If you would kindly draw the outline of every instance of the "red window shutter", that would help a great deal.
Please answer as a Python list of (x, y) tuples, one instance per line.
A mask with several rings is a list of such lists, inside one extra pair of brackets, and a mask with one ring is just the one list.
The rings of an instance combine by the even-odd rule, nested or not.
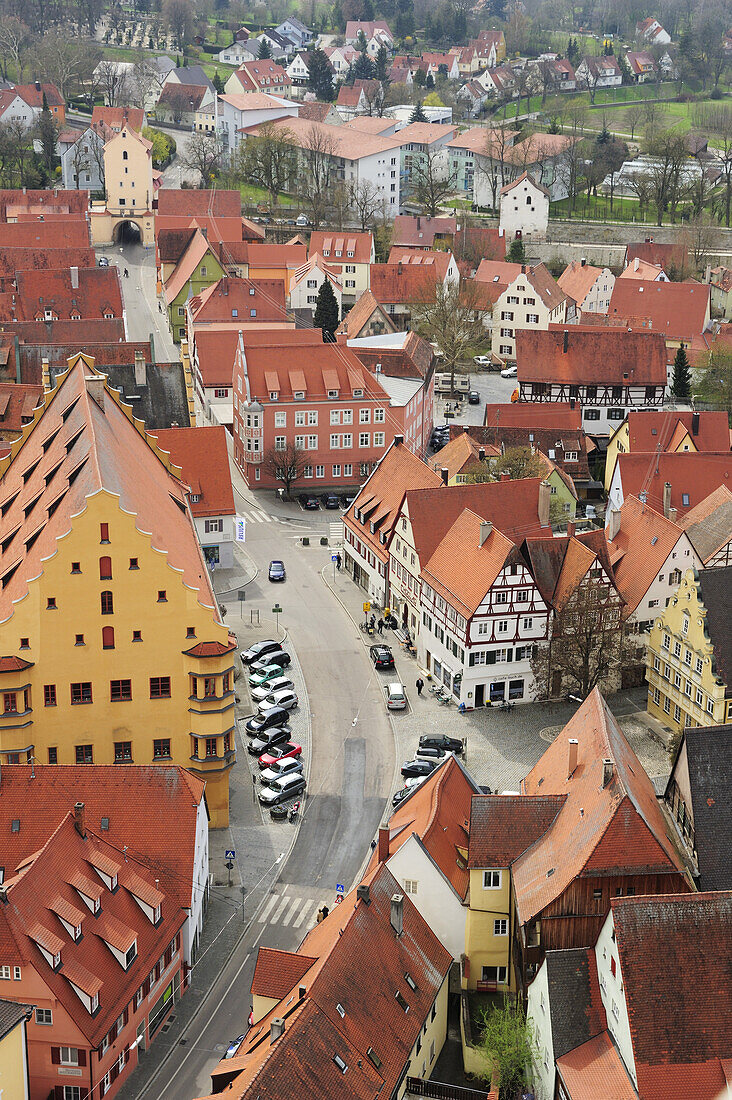
[(611, 973), (614, 977), (616, 974), (616, 962), (614, 957), (611, 957)]
[(166, 948), (164, 955), (164, 967), (167, 967), (171, 961), (172, 955), (170, 948)]
[(64, 1100), (64, 1090), (63, 1086), (58, 1085), (54, 1087), (54, 1100)]
[(51, 1058), (52, 1064), (56, 1065), (60, 1064), (60, 1047), (51, 1046)]
[(110, 1078), (112, 1082), (116, 1081), (119, 1074), (118, 1062), (116, 1060), (111, 1069), (110, 1074)]
[(144, 980), (143, 985), (143, 997), (148, 997), (150, 990), (150, 982), (149, 977)]
[(78, 1059), (78, 1066), (82, 1067), (86, 1066), (87, 1059), (87, 1055), (86, 1051), (82, 1049), (78, 1049), (77, 1053)]
[(123, 1014), (124, 1020), (124, 1024), (127, 1025), (129, 1018), (129, 1011), (128, 1006), (125, 1006), (124, 1012)]
[(115, 1041), (118, 1033), (117, 1023), (115, 1023), (110, 1030), (109, 1039), (110, 1045)]

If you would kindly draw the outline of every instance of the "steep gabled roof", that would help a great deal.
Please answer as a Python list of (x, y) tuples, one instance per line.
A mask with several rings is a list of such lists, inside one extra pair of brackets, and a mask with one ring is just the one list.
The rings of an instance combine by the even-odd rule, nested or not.
[[(708, 727), (688, 727), (683, 733), (693, 814), (694, 844), (698, 864), (700, 890), (732, 890), (732, 864), (729, 857), (732, 846), (732, 802), (728, 796), (732, 785), (732, 756), (729, 750), (732, 743), (732, 725)], [(668, 799), (670, 786), (674, 780), (672, 772), (666, 794)]]
[(709, 312), (711, 288), (706, 284), (686, 282), (652, 282), (629, 279), (616, 279), (610, 301), (608, 316), (649, 318), (652, 332), (661, 334), (668, 339), (680, 339), (687, 342), (703, 332)]
[(610, 547), (616, 584), (625, 602), (624, 617), (635, 611), (649, 589), (655, 578), (683, 535), (681, 528), (648, 505), (643, 505), (634, 495), (625, 497), (620, 513), (620, 528)]
[(566, 800), (566, 795), (542, 795), (534, 797), (507, 795), (477, 795), (472, 799), (470, 818), (470, 837), (467, 866), (471, 869), (507, 868), (545, 833), (554, 821)]
[(220, 425), (164, 429), (154, 433), (163, 452), (169, 453), (172, 463), (181, 469), (183, 482), (190, 486), (192, 495), (198, 496), (198, 501), (189, 500), (192, 514), (196, 517), (235, 515), (235, 509), (227, 445), (227, 434), (225, 426)]
[(10, 311), (14, 316), (3, 317), (3, 320), (42, 320), (46, 311), (50, 310), (61, 319), (74, 320), (73, 314), (77, 312), (82, 319), (101, 319), (108, 313), (115, 318), (122, 318), (123, 306), (118, 267), (102, 268), (81, 268), (77, 269), (76, 280), (79, 286), (73, 287), (72, 268), (52, 269), (41, 272), (34, 270), (16, 272), (16, 306)]
[(428, 217), (405, 215), (398, 215), (394, 218), (392, 236), (392, 246), (413, 247), (425, 248), (433, 246), (435, 237), (445, 235), (450, 236), (454, 235), (457, 229), (457, 221), (455, 217), (441, 216), (432, 218)]
[(174, 270), (168, 278), (163, 288), (166, 302), (168, 305), (172, 304), (183, 290), (195, 271), (198, 265), (208, 252), (215, 261), (215, 257), (207, 239), (201, 231), (197, 230), (183, 253)]
[(437, 268), (433, 266), (422, 266), (390, 264), (372, 264), (370, 270), (371, 292), (380, 304), (390, 304), (416, 302), (427, 299), (440, 279)]
[(641, 333), (609, 328), (583, 329), (570, 325), (563, 330), (546, 331), (523, 329), (516, 330), (516, 355), (519, 382), (573, 383), (665, 386), (667, 381), (667, 356), (664, 338), (659, 334), (647, 332)]
[(469, 618), (476, 612), (515, 549), (514, 543), (494, 527), (480, 545), (482, 518), (466, 507), (447, 530), (430, 557), (423, 565), (420, 577), (464, 617)]
[(567, 296), (571, 298), (581, 307), (586, 296), (603, 273), (604, 269), (583, 263), (579, 261), (572, 261), (558, 278), (558, 284)]
[(548, 1005), (552, 1035), (552, 1045), (555, 1061), (605, 1030), (607, 1025), (598, 982), (596, 956), (593, 948), (576, 948), (546, 952), (545, 960), (548, 989)]
[(630, 494), (643, 498), (657, 511), (663, 512), (665, 483), (671, 484), (671, 495), (670, 506), (676, 509), (678, 517), (682, 517), (690, 510), (702, 502), (721, 485), (728, 485), (732, 476), (732, 454), (728, 451), (722, 454), (686, 452), (664, 453), (657, 455), (642, 452), (619, 454), (616, 460), (615, 473), (619, 473), (624, 497)]
[(716, 553), (732, 539), (732, 492), (727, 485), (722, 484), (679, 520), (679, 526), (686, 531), (693, 546), (704, 564), (708, 563)]
[(521, 552), (529, 565), (536, 584), (544, 600), (558, 610), (562, 608), (573, 592), (597, 561), (601, 564), (610, 581), (614, 583), (614, 575), (604, 530), (589, 530), (565, 537), (529, 537), (523, 543)]
[(671, 451), (675, 449), (674, 443), (681, 438), (680, 427), (688, 435), (695, 449), (700, 452), (722, 452), (730, 449), (730, 434), (727, 415), (724, 411), (705, 411), (697, 412), (654, 409), (650, 410), (630, 410), (628, 414), (628, 442), (630, 452), (642, 451), (655, 453), (659, 448), (663, 451)]
[(194, 325), (227, 323), (233, 326), (239, 321), (249, 323), (255, 319), (260, 322), (294, 323), (292, 316), (286, 310), (285, 281), (278, 279), (253, 279), (224, 276), (217, 282), (205, 288), (191, 300), (190, 307)]
[(345, 333), (348, 337), (353, 339), (357, 338), (374, 314), (378, 313), (385, 330), (391, 332), (395, 331), (393, 322), (374, 296), (370, 290), (366, 290), (357, 300), (354, 306), (350, 309), (341, 323), (338, 332)]

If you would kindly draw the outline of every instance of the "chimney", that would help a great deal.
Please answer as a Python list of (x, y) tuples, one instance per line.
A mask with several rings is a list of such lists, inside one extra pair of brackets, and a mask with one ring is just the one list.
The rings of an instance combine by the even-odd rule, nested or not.
[(587, 263), (587, 259), (583, 256), (580, 261), (581, 267), (583, 268), (585, 267)]
[(283, 1035), (285, 1028), (285, 1023), (283, 1018), (273, 1018), (270, 1027), (270, 1043), (273, 1044)]
[(78, 266), (71, 266), (70, 269), (71, 289), (79, 289), (79, 271)]
[(481, 463), (485, 460), (485, 449), (481, 447), (478, 451), (478, 458)]
[(398, 446), (399, 445), (403, 445), (404, 441), (404, 437), (401, 435), (396, 435), (394, 438), (394, 444)]
[(638, 257), (637, 255), (634, 259), (633, 265), (633, 269), (636, 273), (638, 271), (640, 262)]
[(403, 928), (403, 895), (399, 894), (394, 894), (391, 898), (391, 907), (390, 922), (398, 937), (402, 936)]
[(100, 408), (104, 410), (105, 377), (102, 375), (85, 375), (85, 382), (86, 388), (89, 394)]
[(347, 345), (348, 337), (347, 332), (336, 332), (336, 344), (343, 345)]
[(667, 481), (664, 485), (663, 494), (663, 513), (666, 518), (669, 518), (669, 514), (671, 505), (671, 483)]
[(370, 893), (369, 886), (363, 882), (357, 888), (357, 901), (362, 901), (365, 905), (370, 905)]
[(492, 521), (488, 520), (489, 521), (481, 521), (480, 526), (479, 547), (482, 547), (492, 532), (493, 528)]
[(575, 536), (576, 530), (576, 525), (574, 521), (569, 521), (567, 525), (567, 536), (570, 538)]
[(523, 264), (521, 266), (521, 273), (524, 274), (526, 273), (526, 266), (527, 265)]
[(669, 515), (668, 517), (671, 522), (675, 523), (677, 519), (677, 510), (674, 506), (669, 509)]
[(382, 373), (382, 364), (379, 360), (379, 362), (376, 362), (374, 370), (376, 375), (378, 375)]
[(378, 834), (378, 863), (384, 863), (389, 857), (389, 851), (390, 831), (388, 826), (380, 826)]
[(570, 738), (568, 741), (568, 779), (572, 777), (577, 767), (578, 759), (578, 740), (574, 738)]
[(569, 330), (565, 329), (563, 335), (563, 353), (566, 354), (568, 350), (568, 331)]
[(540, 526), (545, 527), (549, 526), (551, 487), (547, 481), (542, 481), (539, 486), (538, 505), (538, 517)]
[(699, 431), (700, 416), (698, 412), (694, 412), (692, 415), (692, 423), (691, 427), (692, 431), (692, 435), (697, 436)]
[(74, 809), (75, 827), (77, 831), (82, 838), (86, 838), (85, 819), (85, 806), (84, 802), (75, 802)]
[(400, 261), (397, 265), (398, 275), (401, 276), (403, 271), (401, 262)]
[(621, 528), (621, 513), (619, 509), (615, 508), (610, 508), (608, 515), (608, 522), (606, 528), (606, 537), (609, 542), (613, 542)]
[(136, 349), (135, 354), (134, 372), (135, 370), (135, 386), (142, 387), (146, 385), (146, 365), (144, 355), (142, 351)]
[(511, 480), (511, 475), (507, 472), (502, 472), (500, 476), (500, 481), (503, 482), (507, 482)]
[(613, 778), (614, 766), (613, 761), (609, 759), (603, 759), (603, 788), (605, 788), (609, 785)]
[(449, 472), (448, 468), (442, 467), (440, 471), (441, 476), (443, 485), (447, 486), (448, 482)]

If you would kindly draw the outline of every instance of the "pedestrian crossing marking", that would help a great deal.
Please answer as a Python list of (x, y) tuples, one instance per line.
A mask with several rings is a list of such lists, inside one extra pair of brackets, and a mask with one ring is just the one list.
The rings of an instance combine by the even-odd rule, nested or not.
[(251, 510), (247, 509), (242, 509), (241, 514), (243, 518), (250, 522), (259, 523), (268, 522), (272, 522), (272, 517), (264, 512), (256, 509)]
[(278, 895), (273, 895), (265, 907), (260, 914), (258, 919), (259, 923), (263, 923), (267, 920), (270, 913), (274, 907), (278, 899)]
[(290, 900), (286, 895), (281, 898), (281, 904), (273, 914), (270, 923), (277, 923), (282, 916)]
[(293, 928), (299, 928), (305, 919), (310, 909), (317, 904), (315, 901), (307, 901), (303, 906), (297, 918), (293, 923)]
[(311, 899), (284, 893), (274, 893), (268, 900), (258, 917), (258, 923), (279, 924), (298, 929), (304, 924), (314, 924), (317, 910), (322, 906), (322, 899)]
[(295, 898), (292, 903), (289, 909), (282, 919), (282, 925), (288, 926), (296, 911), (302, 903), (302, 898)]

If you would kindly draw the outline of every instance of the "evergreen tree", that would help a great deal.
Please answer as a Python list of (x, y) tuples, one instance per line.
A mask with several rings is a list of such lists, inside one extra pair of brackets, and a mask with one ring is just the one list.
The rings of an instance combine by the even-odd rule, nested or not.
[(309, 88), (314, 92), (318, 100), (328, 102), (333, 101), (334, 91), (331, 67), (325, 54), (322, 49), (316, 48), (310, 55), (308, 63), (309, 72), (308, 83)]
[(271, 49), (269, 44), (266, 39), (260, 37), (257, 58), (261, 60), (271, 59)]
[(56, 153), (57, 133), (57, 125), (49, 108), (45, 91), (42, 98), (42, 110), (37, 123), (37, 133), (42, 149), (42, 160), (45, 168), (50, 171)]
[(427, 73), (425, 79), (424, 86), (429, 89), (433, 89), (435, 85), (434, 77), (431, 73)]
[(683, 343), (678, 349), (674, 361), (672, 391), (672, 396), (678, 403), (691, 404), (691, 370)]
[(515, 263), (525, 263), (526, 259), (525, 250), (523, 242), (521, 239), (515, 239), (511, 244), (506, 258), (508, 262)]
[(217, 68), (216, 68), (212, 81), (216, 90), (217, 94), (223, 94), (224, 90), (224, 83)]
[(366, 54), (362, 53), (357, 59), (353, 67), (354, 79), (369, 80), (374, 78), (374, 67), (372, 62)]
[(364, 0), (361, 17), (363, 21), (367, 21), (369, 22), (374, 20), (374, 8), (372, 0)]
[(376, 78), (382, 82), (382, 86), (388, 84), (388, 76), (387, 72), (388, 66), (388, 52), (383, 42), (377, 53), (375, 61), (375, 70)]
[(428, 121), (427, 117), (423, 109), (421, 102), (418, 102), (415, 106), (409, 120), (411, 122), (427, 123)]
[(489, 15), (495, 19), (505, 21), (507, 16), (506, 9), (506, 0), (489, 0), (486, 9)]
[(339, 321), (339, 313), (337, 301), (329, 279), (326, 278), (322, 284), (318, 293), (317, 302), (313, 322), (314, 328), (321, 328), (324, 342), (335, 342), (335, 334)]

